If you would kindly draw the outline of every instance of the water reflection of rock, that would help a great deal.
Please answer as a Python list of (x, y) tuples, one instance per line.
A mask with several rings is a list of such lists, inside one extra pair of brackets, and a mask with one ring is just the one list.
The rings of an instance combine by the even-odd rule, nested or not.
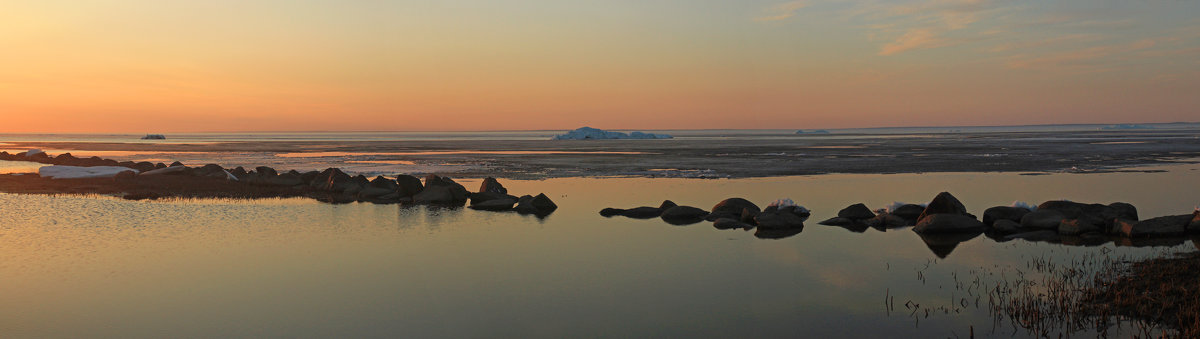
[(984, 232), (969, 232), (967, 233), (917, 233), (931, 251), (940, 258), (945, 258), (961, 243), (973, 239)]
[(755, 231), (754, 236), (760, 239), (781, 239), (786, 238), (800, 234), (804, 228), (802, 227), (788, 228), (757, 228)]

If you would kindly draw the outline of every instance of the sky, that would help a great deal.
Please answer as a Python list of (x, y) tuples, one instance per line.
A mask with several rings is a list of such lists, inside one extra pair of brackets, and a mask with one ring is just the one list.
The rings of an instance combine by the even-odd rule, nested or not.
[(998, 1), (974, 0), (859, 1), (573, 0), (469, 0), (411, 1), (346, 0), (170, 1), (148, 0), (9, 0), (0, 5), (0, 133), (155, 133), (221, 131), (439, 131), (572, 129), (583, 126), (612, 129), (803, 129), (820, 128), (1200, 121), (1200, 1)]

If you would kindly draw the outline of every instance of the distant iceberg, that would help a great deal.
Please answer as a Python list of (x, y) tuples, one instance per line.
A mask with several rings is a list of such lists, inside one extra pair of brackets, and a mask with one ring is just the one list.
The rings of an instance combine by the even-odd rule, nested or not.
[(813, 130), (809, 131), (799, 130), (794, 134), (830, 134), (830, 132), (826, 130)]
[(553, 140), (579, 140), (602, 139), (670, 139), (674, 137), (664, 134), (657, 134), (638, 132), (627, 133), (607, 131), (589, 127), (583, 127), (554, 137)]
[(1116, 125), (1111, 125), (1100, 127), (1099, 130), (1129, 130), (1150, 129), (1155, 129), (1155, 127), (1147, 125), (1131, 124), (1114, 124)]
[(166, 138), (164, 135), (160, 134), (148, 134), (141, 138), (143, 140), (165, 140)]

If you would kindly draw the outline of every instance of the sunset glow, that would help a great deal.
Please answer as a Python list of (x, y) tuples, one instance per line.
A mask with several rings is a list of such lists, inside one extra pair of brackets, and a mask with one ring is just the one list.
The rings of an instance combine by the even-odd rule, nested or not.
[(393, 130), (403, 131), (571, 129), (582, 126), (617, 129), (768, 129), (1196, 121), (1200, 113), (1200, 2), (1129, 2), (1089, 1), (1025, 2), (966, 0), (884, 2), (802, 1), (330, 1), (45, 1), (9, 1), (0, 13), (0, 115), (4, 133), (117, 133), (234, 131)]

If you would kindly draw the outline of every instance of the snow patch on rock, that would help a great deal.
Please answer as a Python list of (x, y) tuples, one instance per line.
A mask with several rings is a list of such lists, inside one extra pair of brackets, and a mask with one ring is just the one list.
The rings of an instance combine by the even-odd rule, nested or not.
[(71, 179), (94, 178), (111, 178), (122, 172), (138, 172), (135, 170), (127, 167), (111, 166), (81, 167), (77, 166), (46, 166), (42, 167), (38, 170), (38, 174), (42, 177), (54, 179)]

